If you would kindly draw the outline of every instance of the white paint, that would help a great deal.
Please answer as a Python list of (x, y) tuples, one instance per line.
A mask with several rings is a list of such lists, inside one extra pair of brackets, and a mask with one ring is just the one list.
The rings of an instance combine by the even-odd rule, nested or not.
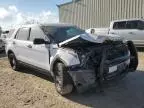
[[(125, 39), (126, 40), (131, 40), (135, 43), (134, 44), (141, 47), (142, 46), (144, 46), (144, 24), (144, 20), (142, 19), (123, 19), (125, 20), (120, 20), (112, 21), (109, 28), (91, 28), (85, 31), (88, 33), (91, 33), (91, 30), (94, 29), (95, 31), (94, 35), (95, 34), (112, 34), (116, 36), (117, 35)], [(135, 21), (139, 21), (143, 22), (142, 25), (143, 23), (143, 29), (136, 28), (134, 29), (125, 29), (127, 28), (123, 29), (115, 29), (113, 28), (115, 23), (120, 22), (118, 23), (122, 22), (125, 21), (126, 23), (130, 21), (132, 22)]]

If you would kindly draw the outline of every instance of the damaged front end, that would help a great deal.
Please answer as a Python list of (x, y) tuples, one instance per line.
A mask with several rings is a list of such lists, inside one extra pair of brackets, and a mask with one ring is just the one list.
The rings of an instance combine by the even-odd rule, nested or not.
[[(103, 42), (99, 43), (94, 43), (83, 39), (83, 41), (79, 41), (81, 40), (80, 38), (77, 40), (75, 40), (75, 44), (73, 43), (74, 41), (69, 42), (69, 44), (63, 44), (63, 47), (67, 47), (73, 49), (78, 55), (80, 62), (80, 64), (78, 65), (70, 66), (69, 65), (68, 70), (73, 80), (74, 84), (79, 92), (82, 92), (89, 88), (91, 86), (96, 84), (96, 83), (100, 85), (101, 89), (102, 88), (103, 82), (120, 78), (126, 75), (128, 72), (135, 71), (137, 67), (138, 63), (137, 53), (135, 47), (132, 42), (124, 43), (120, 40), (114, 41), (109, 39), (107, 40), (103, 40)], [(78, 44), (76, 43), (77, 41), (78, 43)]]

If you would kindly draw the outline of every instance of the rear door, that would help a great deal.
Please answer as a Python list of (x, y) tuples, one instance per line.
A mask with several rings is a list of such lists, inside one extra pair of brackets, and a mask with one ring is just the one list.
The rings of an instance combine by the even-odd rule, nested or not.
[(15, 54), (18, 60), (23, 61), (21, 62), (29, 63), (29, 61), (31, 61), (28, 57), (30, 49), (29, 51), (29, 43), (28, 38), (30, 34), (30, 28), (20, 28), (17, 33), (14, 40), (13, 39), (13, 44), (15, 48)]
[(118, 35), (125, 38), (127, 40), (132, 40), (135, 44), (139, 45), (137, 44), (144, 44), (144, 30), (142, 28), (140, 29), (138, 28), (142, 27), (143, 27), (144, 23), (142, 21), (136, 20), (133, 20), (129, 21), (124, 21), (114, 22), (113, 27), (110, 31), (109, 33), (112, 34)]
[(138, 20), (134, 20), (132, 21), (127, 21), (126, 29), (127, 29), (128, 38), (129, 40), (133, 40), (133, 42), (137, 45), (142, 45), (143, 44), (144, 46), (144, 31), (143, 27), (144, 23), (142, 21)]

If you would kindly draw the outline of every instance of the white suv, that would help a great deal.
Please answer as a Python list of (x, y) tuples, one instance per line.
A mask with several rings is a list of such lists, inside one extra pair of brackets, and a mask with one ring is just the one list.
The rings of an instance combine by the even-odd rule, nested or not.
[(135, 47), (131, 41), (127, 42), (127, 43), (122, 40), (119, 36), (99, 36), (101, 35), (94, 36), (86, 33), (82, 30), (75, 26), (67, 24), (45, 24), (41, 25), (29, 25), (21, 27), (15, 30), (12, 35), (7, 41), (6, 50), (11, 66), (14, 70), (18, 70), (22, 64), (35, 68), (42, 72), (49, 73), (54, 78), (56, 90), (62, 95), (65, 95), (71, 93), (75, 87), (79, 92), (87, 89), (90, 85), (99, 84), (102, 88), (103, 81), (107, 81), (109, 80), (116, 79), (123, 76), (127, 73), (131, 71), (135, 71), (137, 67), (138, 63), (137, 53)]

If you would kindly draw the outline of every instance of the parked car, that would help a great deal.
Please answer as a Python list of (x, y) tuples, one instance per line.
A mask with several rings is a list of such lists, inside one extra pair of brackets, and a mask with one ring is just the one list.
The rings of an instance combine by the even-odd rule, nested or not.
[(4, 51), (5, 49), (5, 48), (4, 45), (5, 47), (4, 43), (0, 37), (0, 53)]
[(1, 38), (2, 30), (0, 26), (0, 54), (4, 49), (4, 44)]
[(3, 31), (1, 35), (1, 38), (4, 42), (5, 40), (6, 39), (8, 34), (9, 34), (9, 31)]
[(124, 76), (129, 72), (135, 71), (137, 67), (138, 63), (137, 53), (135, 47), (131, 41), (125, 42), (121, 37), (117, 36), (98, 36), (100, 35), (94, 36), (89, 34), (75, 26), (67, 24), (41, 24), (43, 25), (37, 24), (39, 25), (31, 25), (23, 26), (15, 30), (12, 35), (7, 41), (6, 50), (9, 60), (11, 66), (13, 70), (18, 70), (22, 64), (31, 67), (40, 71), (46, 74), (50, 73), (53, 78), (55, 82), (55, 86), (58, 93), (62, 95), (70, 94), (75, 88), (80, 92), (84, 90), (90, 86), (97, 84), (102, 85), (103, 81), (114, 80)]
[(5, 42), (7, 35), (9, 32), (10, 31), (6, 31), (2, 32), (2, 33), (0, 37), (0, 50), (2, 53), (5, 49)]
[(118, 35), (126, 39), (127, 40), (132, 40), (137, 47), (144, 47), (144, 20), (142, 19), (129, 19), (125, 20), (122, 20), (112, 21), (109, 28), (91, 28), (87, 30), (86, 31), (86, 32), (91, 33), (91, 30), (95, 30), (93, 31), (97, 34), (113, 34)]

